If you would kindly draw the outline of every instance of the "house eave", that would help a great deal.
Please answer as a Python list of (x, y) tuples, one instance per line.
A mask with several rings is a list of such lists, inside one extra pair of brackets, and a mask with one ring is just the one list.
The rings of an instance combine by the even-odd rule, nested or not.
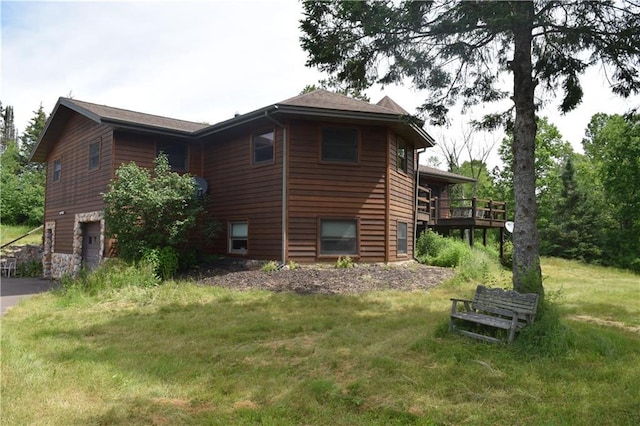
[(194, 135), (198, 137), (203, 137), (229, 130), (234, 128), (257, 120), (262, 119), (266, 116), (274, 116), (278, 115), (296, 118), (317, 118), (331, 120), (350, 120), (394, 125), (407, 126), (420, 142), (417, 147), (422, 148), (434, 147), (436, 141), (422, 128), (415, 124), (414, 119), (410, 116), (406, 116), (395, 114), (341, 110), (337, 109), (319, 108), (281, 104), (274, 104), (233, 118), (209, 127), (195, 132)]

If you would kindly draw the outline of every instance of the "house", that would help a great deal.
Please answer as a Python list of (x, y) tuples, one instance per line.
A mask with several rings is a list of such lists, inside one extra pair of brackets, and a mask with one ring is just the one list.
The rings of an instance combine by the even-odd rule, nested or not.
[(57, 278), (65, 274), (76, 274), (82, 266), (96, 264), (109, 255), (111, 242), (105, 237), (102, 196), (120, 164), (132, 161), (149, 168), (160, 151), (166, 153), (174, 170), (191, 174), (207, 184), (210, 213), (224, 225), (222, 234), (211, 249), (214, 253), (258, 259), (303, 262), (333, 261), (340, 256), (350, 256), (360, 262), (392, 262), (413, 258), (413, 242), (416, 222), (416, 170), (419, 152), (435, 143), (418, 121), (387, 97), (373, 104), (323, 90), (316, 90), (210, 125), (167, 118), (64, 98), (59, 99), (32, 154), (32, 161), (47, 163), (47, 178), (45, 195), (44, 254), (44, 276)]

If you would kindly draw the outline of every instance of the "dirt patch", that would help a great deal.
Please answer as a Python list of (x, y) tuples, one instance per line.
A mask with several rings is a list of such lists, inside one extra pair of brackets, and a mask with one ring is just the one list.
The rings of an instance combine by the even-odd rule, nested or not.
[(269, 272), (261, 270), (261, 262), (223, 260), (202, 270), (195, 279), (202, 284), (225, 287), (239, 290), (260, 289), (278, 292), (287, 291), (303, 294), (351, 294), (379, 290), (394, 290), (405, 291), (424, 290), (435, 286), (452, 277), (455, 273), (453, 269), (428, 266), (413, 262), (389, 265), (371, 264), (356, 264), (351, 268), (337, 268), (333, 265), (310, 265), (298, 266), (292, 269), (288, 267)]

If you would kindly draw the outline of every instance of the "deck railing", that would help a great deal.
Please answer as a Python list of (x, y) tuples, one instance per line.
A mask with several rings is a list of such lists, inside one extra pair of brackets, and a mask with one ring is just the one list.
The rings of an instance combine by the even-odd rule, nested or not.
[(417, 206), (419, 215), (425, 220), (429, 222), (434, 223), (441, 219), (474, 218), (478, 220), (495, 221), (506, 222), (506, 202), (482, 199), (476, 197), (470, 198), (456, 198), (456, 199), (432, 197), (430, 189), (419, 186)]

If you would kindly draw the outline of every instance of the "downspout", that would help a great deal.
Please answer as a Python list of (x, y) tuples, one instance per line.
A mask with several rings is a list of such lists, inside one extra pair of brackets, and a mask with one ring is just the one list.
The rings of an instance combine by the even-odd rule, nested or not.
[(426, 152), (427, 148), (424, 148), (416, 150), (416, 166), (415, 181), (414, 204), (414, 222), (413, 245), (413, 256), (414, 260), (417, 260), (416, 251), (417, 242), (418, 214), (418, 205), (419, 183), (419, 168), (420, 162), (419, 160), (420, 154)]
[[(282, 202), (281, 225), (281, 259), (282, 265), (285, 265), (287, 260), (287, 244), (288, 238), (287, 227), (288, 229), (287, 220), (287, 212), (288, 204), (287, 189), (288, 185), (287, 178), (287, 130), (286, 126), (269, 115), (268, 111), (265, 111), (265, 117), (282, 129)], [(274, 109), (277, 110), (278, 106), (274, 104)]]

